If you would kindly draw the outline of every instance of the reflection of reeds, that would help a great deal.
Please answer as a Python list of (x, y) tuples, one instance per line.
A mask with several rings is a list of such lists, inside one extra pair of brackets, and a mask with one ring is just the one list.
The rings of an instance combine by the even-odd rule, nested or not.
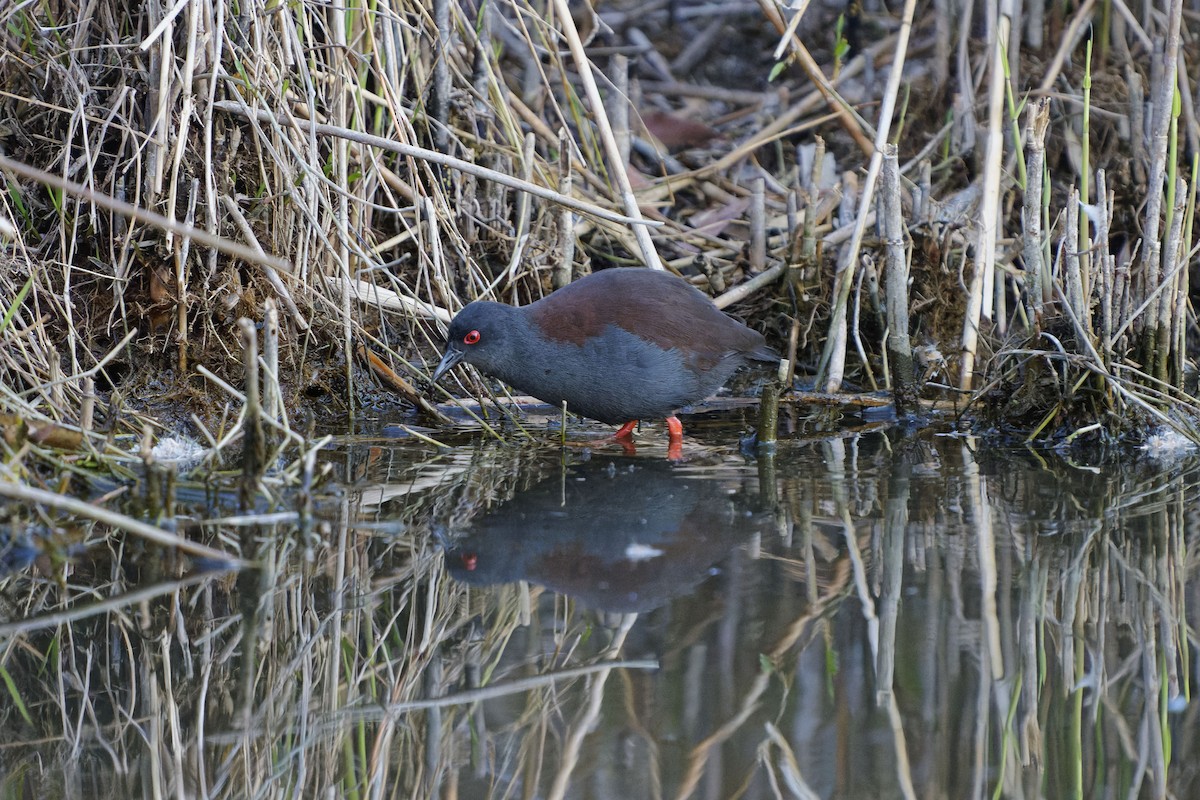
[[(819, 454), (796, 463), (785, 449), (776, 458), (784, 525), (729, 560), (716, 587), (665, 610), (616, 620), (611, 629), (570, 601), (526, 585), (470, 591), (446, 579), (431, 522), (458, 520), (554, 473), (555, 464), (532, 451), (513, 474), (510, 451), (486, 447), (451, 471), (440, 463), (387, 463), (363, 448), (348, 462), (373, 504), (317, 502), (319, 538), (259, 519), (255, 537), (261, 570), (236, 583), (220, 576), (153, 582), (154, 564), (142, 562), (142, 581), (120, 560), (82, 562), (61, 583), (23, 574), (7, 579), (8, 616), (41, 619), (37, 626), (14, 623), (0, 632), (11, 703), (0, 706), (5, 762), (44, 788), (52, 773), (117, 794), (135, 784), (223, 798), (261, 792), (368, 794), (381, 785), (415, 793), (465, 782), (565, 794), (614, 766), (602, 756), (626, 730), (636, 743), (642, 796), (689, 796), (718, 775), (741, 786), (766, 768), (780, 784), (823, 793), (834, 775), (853, 781), (853, 755), (831, 747), (824, 718), (831, 713), (855, 748), (890, 748), (896, 783), (914, 796), (961, 796), (981, 790), (1011, 797), (1043, 787), (1052, 795), (1089, 794), (1123, 775), (1124, 787), (1187, 796), (1194, 737), (1163, 710), (1192, 692), (1188, 585), (1200, 564), (1187, 548), (1197, 523), (1196, 470), (1097, 479), (1053, 460), (982, 459), (953, 440), (871, 435), (818, 444)], [(651, 674), (612, 660), (641, 657), (649, 630), (669, 645)], [(62, 743), (57, 762), (40, 749), (47, 739)], [(976, 534), (987, 519), (993, 542)], [(881, 718), (888, 738), (875, 739)], [(137, 763), (137, 777), (118, 766)]]

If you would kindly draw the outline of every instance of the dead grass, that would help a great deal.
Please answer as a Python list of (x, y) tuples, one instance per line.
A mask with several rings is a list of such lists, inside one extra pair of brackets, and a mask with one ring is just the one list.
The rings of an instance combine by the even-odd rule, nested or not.
[[(853, 19), (848, 38), (873, 44), (843, 58), (821, 27), (831, 21), (816, 7), (798, 21), (766, 4), (732, 5), (670, 23), (664, 5), (589, 7), (515, 2), (474, 6), (387, 1), (364, 10), (303, 4), (247, 16), (228, 6), (97, 6), (82, 20), (65, 6), (19, 4), (1, 12), (6, 44), (0, 64), (0, 110), (10, 122), (5, 154), (9, 191), (0, 208), (9, 230), (0, 283), (6, 347), (0, 362), (3, 407), (23, 416), (79, 426), (89, 377), (100, 400), (131, 401), (178, 430), (179, 409), (218, 418), (227, 395), (197, 373), (199, 364), (235, 385), (242, 372), (236, 320), (262, 319), (268, 297), (281, 309), (279, 380), (286, 407), (342, 415), (372, 397), (368, 350), (419, 387), (446, 314), (484, 293), (521, 304), (590, 268), (660, 260), (718, 293), (769, 267), (793, 266), (794, 290), (771, 289), (740, 309), (777, 340), (796, 339), (794, 360), (834, 391), (845, 377), (866, 386), (880, 374), (884, 335), (876, 267), (860, 273), (858, 252), (884, 263), (855, 208), (874, 187), (860, 175), (880, 142), (899, 137), (907, 224), (927, 258), (913, 259), (912, 333), (943, 354), (958, 384), (976, 389), (1005, 380), (990, 359), (1021, 328), (1038, 349), (1044, 315), (1076, 320), (1095, 347), (1071, 350), (1107, 385), (1104, 405), (1063, 408), (1056, 434), (1104, 417), (1179, 420), (1190, 416), (1188, 337), (1194, 332), (1186, 270), (1163, 271), (1187, 260), (1192, 226), (1169, 226), (1192, 208), (1186, 183), (1160, 224), (1143, 216), (1150, 178), (1175, 174), (1198, 130), (1189, 101), (1174, 123), (1148, 102), (1163, 95), (1141, 52), (1150, 36), (1128, 20), (1109, 30), (1090, 66), (1082, 36), (1090, 5), (1069, 18), (1053, 9), (1044, 46), (1027, 45), (1019, 23), (1011, 28), (1020, 56), (1009, 97), (990, 75), (996, 117), (936, 54), (981, 53), (980, 43), (922, 19), (907, 39), (904, 20), (884, 15)], [(1028, 142), (1014, 148), (1023, 102), (1049, 97), (1045, 226), (1023, 253), (1044, 252), (1042, 296), (1032, 297), (1021, 249), (1003, 243), (1031, 234), (1018, 211)], [(1062, 228), (1071, 185), (1095, 182), (1095, 169), (1106, 170), (1114, 207), (1080, 230)], [(751, 225), (751, 194), (755, 179), (765, 181), (765, 215)], [(600, 70), (593, 91), (580, 68), (585, 44)], [(627, 42), (637, 49), (634, 65), (599, 48)], [(1137, 237), (1160, 228), (1168, 239), (1150, 255)], [(822, 135), (829, 162), (811, 168), (813, 134)], [(883, 85), (891, 67), (906, 61), (905, 78)], [(1084, 258), (1082, 283), (1073, 282), (1074, 251)], [(632, 108), (615, 99), (612, 81), (625, 86)], [(1140, 114), (1154, 138), (1131, 135)], [(979, 225), (980, 213), (997, 215), (995, 229)], [(879, 102), (898, 111), (879, 121)], [(104, 430), (124, 424), (115, 412)]]
[[(6, 526), (43, 542), (39, 575), (6, 584), (2, 668), (16, 682), (0, 712), (15, 749), (52, 741), (66, 796), (149, 786), (165, 795), (241, 796), (341, 790), (343, 794), (420, 793), (455, 775), (482, 717), (474, 708), (403, 710), (410, 701), (491, 682), (537, 607), (537, 590), (511, 588), (489, 606), (445, 580), (427, 519), (461, 519), (509, 495), (510, 452), (485, 469), (461, 455), (436, 458), (408, 478), (438, 488), (408, 495), (396, 516), (363, 521), (357, 497), (336, 512), (312, 510), (333, 467), (317, 461), (319, 428), (389, 398), (375, 390), (381, 363), (414, 388), (400, 402), (413, 406), (449, 315), (477, 296), (525, 304), (589, 269), (657, 261), (690, 277), (771, 337), (822, 390), (887, 382), (882, 264), (889, 243), (908, 253), (910, 334), (928, 354), (925, 399), (951, 396), (991, 424), (1062, 441), (1141, 435), (1154, 422), (1196, 438), (1192, 290), (1195, 122), (1195, 21), (1178, 4), (1103, 18), (1100, 3), (1025, 7), (1010, 30), (1009, 78), (982, 36), (992, 4), (970, 4), (971, 20), (938, 2), (864, 14), (846, 33), (864, 46), (843, 53), (828, 9), (813, 3), (804, 15), (770, 2), (573, 4), (569, 20), (562, 2), (381, 0), (372, 4), (9, 3), (0, 10), (0, 478), (22, 502), (3, 507)], [(1088, 607), (1147, 656), (1101, 662), (1137, 691), (1154, 697), (1186, 648), (1181, 528), (1194, 499), (1174, 487), (1156, 506), (1163, 541), (1108, 540), (1110, 517), (1072, 553), (1029, 546), (1040, 580), (1020, 597), (1045, 630), (1020, 632), (1022, 691), (1070, 693), (1084, 677), (1074, 639), (1089, 621), (1065, 611)], [(841, 599), (864, 588), (873, 554), (837, 550), (819, 566), (810, 528), (814, 508), (838, 507), (837, 525), (853, 516), (845, 496), (802, 499), (813, 487), (794, 481), (795, 521), (810, 548), (786, 567), (814, 588), (762, 650), (783, 661)], [(470, 754), (548, 776), (595, 719), (590, 708), (563, 708), (552, 680), (529, 695), (507, 752)], [(206, 441), (223, 521), (177, 531), (176, 479), (150, 446), (181, 433)], [(872, 195), (878, 150), (898, 141), (903, 241), (878, 236)], [(559, 653), (589, 642), (596, 661), (624, 640), (624, 622), (604, 641), (562, 600), (545, 625)], [(1157, 724), (1148, 711), (1122, 707), (1122, 686), (1104, 723), (1149, 781), (1166, 748), (1132, 747), (1129, 729)], [(1037, 715), (1045, 695), (1026, 695), (1003, 757), (1014, 770), (1060, 725)], [(262, 569), (209, 580), (205, 563), (164, 558), (148, 543), (203, 543), (199, 558), (254, 560)], [(135, 485), (145, 505), (85, 523), (52, 496), (76, 492), (107, 508)], [(952, 552), (946, 596), (990, 573), (968, 553)], [(743, 724), (771, 682), (763, 676), (745, 686), (728, 724)], [(784, 781), (793, 763), (778, 739), (767, 737), (762, 755)], [(1028, 210), (1035, 154), (1044, 139), (1045, 193)], [(38, 755), (23, 750), (7, 774), (39, 776)], [(964, 640), (981, 635), (955, 598), (951, 610)], [(696, 748), (687, 780), (699, 780), (709, 751)], [(455, 390), (484, 395), (491, 388), (467, 376)], [(1077, 757), (1081, 743), (1056, 739), (1052, 746)], [(766, 283), (747, 299), (737, 291), (755, 277)], [(241, 485), (220, 470), (240, 466)]]

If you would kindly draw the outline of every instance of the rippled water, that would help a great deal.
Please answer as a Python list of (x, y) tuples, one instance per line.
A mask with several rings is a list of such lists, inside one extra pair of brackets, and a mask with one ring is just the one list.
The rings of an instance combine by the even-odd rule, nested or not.
[[(70, 564), (34, 564), (3, 579), (3, 627), (0, 756), (5, 796), (246, 796), (1014, 798), (1198, 796), (1196, 666), (1198, 463), (1192, 458), (1093, 465), (1034, 450), (1000, 449), (936, 430), (874, 426), (797, 432), (766, 459), (738, 450), (739, 425), (716, 421), (692, 426), (682, 461), (669, 461), (657, 430), (644, 431), (636, 454), (594, 439), (587, 447), (509, 446), (471, 438), (442, 450), (402, 434), (341, 437), (321, 455), (331, 477), (315, 494), (316, 524), (215, 525), (192, 534), (261, 560), (264, 570), (160, 583), (187, 574), (188, 564), (102, 542)], [(167, 588), (132, 603), (120, 598), (147, 585)], [(279, 488), (279, 506), (300, 503), (294, 491)]]

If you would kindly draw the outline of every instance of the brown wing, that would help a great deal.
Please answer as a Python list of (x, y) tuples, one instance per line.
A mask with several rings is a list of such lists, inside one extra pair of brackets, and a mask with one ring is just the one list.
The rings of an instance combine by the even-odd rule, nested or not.
[(645, 268), (615, 268), (601, 271), (571, 284), (530, 306), (529, 313), (544, 334), (553, 340), (581, 345), (589, 338), (600, 335), (609, 324), (616, 325), (665, 349), (677, 349), (688, 353), (695, 366), (708, 369), (733, 353), (759, 359), (769, 354), (762, 336), (721, 312), (706, 295), (673, 274)]

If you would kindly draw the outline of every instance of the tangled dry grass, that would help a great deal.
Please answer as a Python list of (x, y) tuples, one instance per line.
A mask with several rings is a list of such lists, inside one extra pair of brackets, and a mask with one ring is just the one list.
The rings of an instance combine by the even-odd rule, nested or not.
[[(68, 526), (41, 508), (73, 515), (67, 534), (114, 548), (64, 580), (31, 578), (5, 594), (4, 663), (27, 679), (4, 696), (34, 698), (32, 709), (3, 705), (4, 723), (55, 741), (86, 784), (89, 758), (111, 758), (98, 773), (139, 776), (155, 791), (219, 795), (381, 791), (391, 770), (412, 767), (398, 785), (414, 794), (459, 769), (476, 729), (461, 709), (411, 726), (408, 701), (486, 682), (537, 599), (513, 589), (483, 615), (440, 577), (440, 553), (425, 529), (382, 543), (348, 503), (319, 538), (310, 533), (318, 441), (295, 433), (393, 399), (436, 415), (417, 390), (450, 313), (480, 295), (524, 304), (588, 269), (656, 261), (687, 275), (772, 338), (820, 390), (917, 380), (918, 396), (958, 398), (990, 422), (1043, 438), (1142, 431), (1149, 420), (1195, 435), (1192, 282), (1197, 96), (1195, 18), (1176, 2), (1001, 5), (943, 0), (846, 8), (749, 1), (377, 0), (371, 4), (50, 0), (0, 3), (0, 492), (28, 502), (5, 526)], [(1140, 664), (1100, 646), (1086, 668), (1114, 674), (1114, 698), (1159, 697), (1159, 663), (1177, 685), (1175, 649), (1187, 652), (1183, 531), (1195, 505), (1194, 491), (1164, 480), (1129, 500), (1114, 488), (1093, 500), (1107, 507), (1076, 551), (1021, 528), (1035, 576), (1019, 599), (1052, 636), (1020, 631), (1025, 715), (1046, 707), (1038, 664), (1057, 664), (1050, 686), (1065, 697), (1084, 681), (1083, 614), (1046, 621), (1044, 610), (1092, 608), (1141, 653)], [(281, 523), (214, 521), (209, 546), (56, 493), (119, 494), (94, 468), (131, 485), (130, 458), (146, 463), (147, 518), (173, 520), (171, 474), (154, 472), (151, 440), (185, 430), (221, 447), (242, 440), (288, 452), (283, 462), (254, 446), (236, 507), (299, 485), (298, 511)], [(370, 491), (418, 494), (397, 517), (407, 524), (505, 498), (478, 462), (416, 466)], [(224, 546), (262, 564), (243, 587), (202, 575), (154, 582), (184, 570), (139, 558), (147, 540), (234, 565)], [(1107, 718), (1143, 774), (1165, 783), (1169, 747), (1135, 747), (1128, 731), (1160, 724), (1155, 702)], [(838, 523), (866, 513), (837, 492), (815, 496), (798, 469), (783, 487), (810, 548), (814, 509), (838, 508)], [(1040, 762), (1039, 737), (1086, 729), (1075, 690), (1073, 728), (1027, 716), (1004, 759)], [(851, 561), (841, 553), (818, 602), (794, 612), (794, 633), (848, 594)], [(966, 486), (958, 503), (921, 507), (932, 543), (949, 512), (978, 527), (980, 486)], [(544, 616), (558, 652), (569, 652), (592, 633), (562, 601)], [(1121, 539), (1123, 504), (1161, 519), (1162, 538)], [(529, 735), (510, 759), (536, 773), (563, 766)], [(293, 785), (269, 790), (284, 742), (295, 743)], [(544, 726), (534, 707), (559, 703), (549, 681), (517, 728)], [(395, 707), (383, 721), (341, 712), (350, 701)], [(977, 627), (955, 608), (951, 640), (977, 642)], [(907, 375), (899, 333), (909, 333), (922, 375)], [(1018, 520), (1037, 484), (1019, 490), (1005, 519)], [(939, 595), (957, 603), (963, 575), (951, 573)], [(962, 655), (949, 647), (939, 659), (953, 675)], [(762, 684), (748, 681), (745, 708), (757, 705)], [(972, 663), (999, 656), (981, 643)], [(814, 571), (812, 552), (792, 569)], [(264, 464), (286, 465), (264, 481)]]
[[(913, 382), (908, 362), (884, 345), (901, 327), (913, 336), (937, 391), (977, 392), (992, 421), (1005, 422), (1005, 406), (985, 401), (1051, 377), (1014, 419), (1024, 431), (1059, 436), (1095, 422), (1124, 431), (1154, 419), (1194, 435), (1189, 348), (1196, 331), (1189, 290), (1194, 192), (1186, 154), (1198, 152), (1195, 91), (1187, 65), (1197, 59), (1180, 3), (1101, 14), (1090, 1), (1073, 10), (1034, 4), (1015, 19), (982, 4), (957, 27), (940, 2), (919, 18), (915, 1), (889, 12), (856, 8), (842, 18), (821, 5), (797, 11), (771, 3), (585, 3), (385, 0), (371, 6), (166, 3), (15, 3), (1, 9), (0, 104), (5, 245), (0, 253), (0, 406), (15, 417), (91, 435), (141, 434), (146, 422), (179, 430), (193, 411), (209, 426), (239, 399), (203, 370), (236, 387), (244, 378), (238, 319), (264, 320), (267, 298), (280, 307), (277, 379), (284, 410), (333, 419), (388, 398), (374, 389), (382, 379), (411, 405), (449, 313), (482, 294), (525, 303), (589, 268), (655, 262), (685, 273), (773, 337), (822, 390)], [(903, 216), (900, 236), (874, 232), (876, 179), (889, 141), (899, 142), (894, 212)], [(889, 273), (905, 295), (894, 318), (884, 309)]]

